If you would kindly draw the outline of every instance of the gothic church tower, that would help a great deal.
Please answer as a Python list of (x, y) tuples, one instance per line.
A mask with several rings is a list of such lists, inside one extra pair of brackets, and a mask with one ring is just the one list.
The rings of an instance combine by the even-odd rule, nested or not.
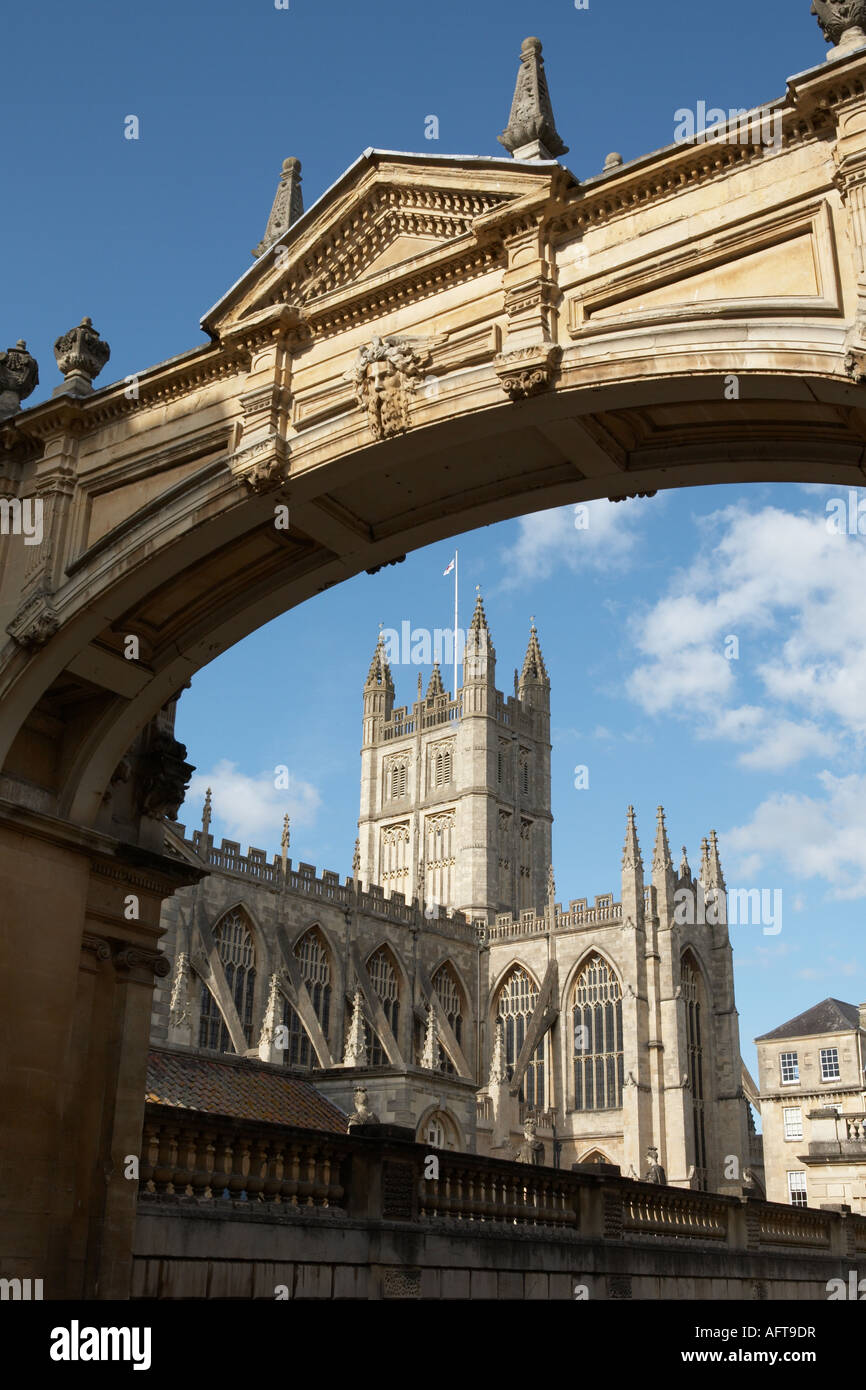
[(444, 688), (438, 664), (434, 666), (427, 690), (412, 706), (394, 706), (394, 683), (381, 636), (364, 687), (361, 793), (359, 831), (362, 883), (380, 884), (388, 895), (399, 891), (409, 900), (420, 895), (426, 908), (437, 904), (489, 922), (497, 912), (517, 913), (543, 905), (551, 853), (550, 768), (550, 685), (534, 624), (514, 695), (507, 698), (495, 687), (495, 652), (480, 595), (467, 633), (462, 686), (455, 702)]

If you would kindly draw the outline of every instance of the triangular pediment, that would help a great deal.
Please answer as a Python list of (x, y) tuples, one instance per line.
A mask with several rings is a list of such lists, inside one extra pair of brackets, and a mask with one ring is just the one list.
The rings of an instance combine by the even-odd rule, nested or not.
[(473, 228), (477, 220), (531, 193), (551, 180), (550, 166), (536, 168), (501, 158), (422, 157), (368, 150), (305, 214), (264, 253), (202, 321), (208, 331), (221, 333), (281, 303), (300, 306), (304, 309), (382, 278), (411, 273), (441, 251), (474, 246)]

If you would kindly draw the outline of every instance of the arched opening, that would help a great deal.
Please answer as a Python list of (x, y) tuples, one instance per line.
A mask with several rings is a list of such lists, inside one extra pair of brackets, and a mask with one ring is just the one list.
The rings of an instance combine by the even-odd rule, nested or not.
[[(294, 946), (294, 954), (299, 963), (301, 975), (324, 1035), (328, 1040), (330, 1023), (332, 984), (330, 957), (324, 938), (318, 927), (311, 927)], [(315, 1050), (298, 1013), (288, 1000), (284, 998), (282, 1021), (288, 1031), (287, 1045), (283, 1059), (286, 1065), (309, 1069), (318, 1063)]]
[(604, 1110), (620, 1108), (622, 1104), (623, 1062), (622, 988), (615, 972), (599, 953), (595, 952), (579, 967), (572, 993), (574, 1109), (579, 1110)]
[[(256, 975), (254, 942), (248, 918), (242, 909), (234, 909), (223, 917), (214, 931), (214, 938), (230, 992), (234, 1001), (247, 1044), (252, 1046), (253, 1013)], [(199, 1046), (224, 1052), (233, 1051), (230, 1036), (216, 998), (207, 985), (202, 983)]]
[[(518, 1060), (538, 997), (538, 988), (524, 966), (514, 965), (498, 990), (495, 1006), (495, 1017), (502, 1021), (505, 1049), (505, 1062), (511, 1074)], [(520, 1083), (519, 1100), (530, 1108), (540, 1111), (544, 1110), (548, 1091), (546, 1080), (547, 1035), (544, 1036), (533, 1052)]]
[(699, 1188), (706, 1191), (708, 1184), (707, 1146), (706, 1132), (708, 1125), (706, 1105), (705, 1038), (707, 1020), (706, 995), (702, 973), (692, 953), (688, 951), (683, 954), (681, 962), (681, 987), (685, 1013), (685, 1036), (687, 1056), (687, 1071), (691, 1101), (691, 1113), (693, 1147), (696, 1178)]
[[(382, 946), (372, 953), (365, 964), (373, 986), (395, 1040), (398, 1036), (400, 997), (398, 971), (393, 956), (386, 946)], [(382, 1066), (388, 1064), (388, 1055), (374, 1025), (371, 1023), (369, 1058), (371, 1066)]]

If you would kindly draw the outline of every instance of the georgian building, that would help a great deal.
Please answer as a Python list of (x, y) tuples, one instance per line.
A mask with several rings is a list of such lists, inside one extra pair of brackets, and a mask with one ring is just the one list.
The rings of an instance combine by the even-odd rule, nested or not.
[(829, 997), (803, 1013), (756, 1039), (759, 1061), (760, 1104), (768, 1200), (800, 1206), (849, 1206), (856, 1212), (866, 1212), (866, 1004), (855, 1005)]
[[(344, 877), (229, 842), (214, 847), (208, 801), (201, 830), (168, 829), (173, 854), (206, 871), (196, 885), (180, 890), (165, 906), (163, 947), (175, 964), (155, 996), (152, 1042), (208, 1054), (232, 1052), (305, 1073), (328, 1099), (351, 1113), (353, 1088), (360, 1077), (379, 1120), (411, 1127), (422, 1140), (444, 1147), (512, 1156), (528, 1115), (535, 1117), (547, 1164), (606, 1162), (642, 1176), (654, 1147), (670, 1184), (736, 1192), (750, 1157), (749, 1109), (743, 1094), (730, 941), (722, 914), (699, 908), (726, 890), (714, 831), (703, 843), (698, 876), (686, 858), (674, 868), (662, 807), (658, 807), (651, 864), (645, 873), (633, 809), (628, 808), (620, 891), (558, 903), (551, 857), (550, 762), (550, 683), (534, 624), (513, 695), (505, 697), (495, 685), (495, 651), (480, 597), (468, 633), (463, 685), (452, 700), (437, 668), (413, 705), (397, 705), (393, 676), (381, 636), (363, 688), (361, 802), (353, 875)], [(675, 907), (685, 891), (699, 906), (684, 926)]]

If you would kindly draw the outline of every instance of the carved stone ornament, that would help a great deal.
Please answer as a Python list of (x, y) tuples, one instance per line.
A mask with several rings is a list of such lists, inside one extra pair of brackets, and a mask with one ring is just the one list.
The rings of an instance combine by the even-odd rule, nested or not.
[(89, 395), (93, 389), (92, 382), (110, 358), (110, 347), (93, 327), (90, 317), (85, 317), (78, 326), (59, 337), (55, 342), (54, 351), (59, 369), (64, 377), (64, 384), (55, 394)]
[(50, 639), (59, 628), (60, 622), (49, 595), (43, 590), (39, 590), (26, 600), (6, 629), (15, 642), (26, 650), (34, 650), (40, 647)]
[(497, 354), (493, 360), (494, 369), (507, 395), (514, 401), (524, 399), (548, 389), (551, 385), (561, 357), (561, 348), (553, 343), (534, 346)]
[(113, 962), (116, 969), (129, 971), (140, 968), (160, 978), (167, 976), (171, 970), (171, 964), (168, 958), (160, 952), (148, 950), (129, 944), (122, 944), (115, 953)]
[(37, 362), (26, 349), (25, 340), (18, 340), (16, 346), (0, 353), (0, 420), (7, 419), (20, 409), (20, 402), (32, 393), (39, 380)]
[(367, 1088), (359, 1084), (354, 1087), (354, 1112), (347, 1120), (347, 1132), (358, 1126), (380, 1123), (378, 1115), (369, 1108)]
[(186, 953), (180, 952), (177, 958), (170, 999), (170, 1024), (177, 1027), (190, 1022), (190, 1004), (189, 995), (190, 973), (189, 961)]
[(284, 437), (274, 432), (266, 437), (238, 449), (230, 458), (230, 465), (234, 475), (242, 479), (251, 490), (257, 493), (265, 493), (281, 488), (288, 480), (289, 456), (289, 446)]
[(283, 160), (280, 178), (264, 236), (252, 252), (254, 258), (261, 256), (303, 213), (303, 200), (301, 188), (301, 161), (294, 157)]
[(138, 770), (138, 805), (141, 814), (157, 819), (167, 816), (171, 821), (176, 820), (178, 811), (184, 799), (187, 785), (195, 767), (185, 761), (186, 747), (164, 730), (154, 729), (145, 752), (140, 755)]
[(376, 440), (382, 440), (406, 431), (409, 427), (410, 380), (419, 377), (432, 358), (428, 347), (417, 340), (375, 335), (368, 344), (359, 350), (354, 364), (344, 375), (345, 380), (351, 381), (358, 404), (366, 412), (371, 432)]
[[(847, 51), (863, 46), (866, 42), (866, 0), (813, 0), (810, 11), (816, 17), (826, 42), (835, 45), (838, 50)], [(835, 57), (837, 53), (831, 52), (827, 57)]]
[(844, 361), (845, 370), (855, 383), (863, 383), (866, 379), (866, 349), (851, 349), (846, 354)]

